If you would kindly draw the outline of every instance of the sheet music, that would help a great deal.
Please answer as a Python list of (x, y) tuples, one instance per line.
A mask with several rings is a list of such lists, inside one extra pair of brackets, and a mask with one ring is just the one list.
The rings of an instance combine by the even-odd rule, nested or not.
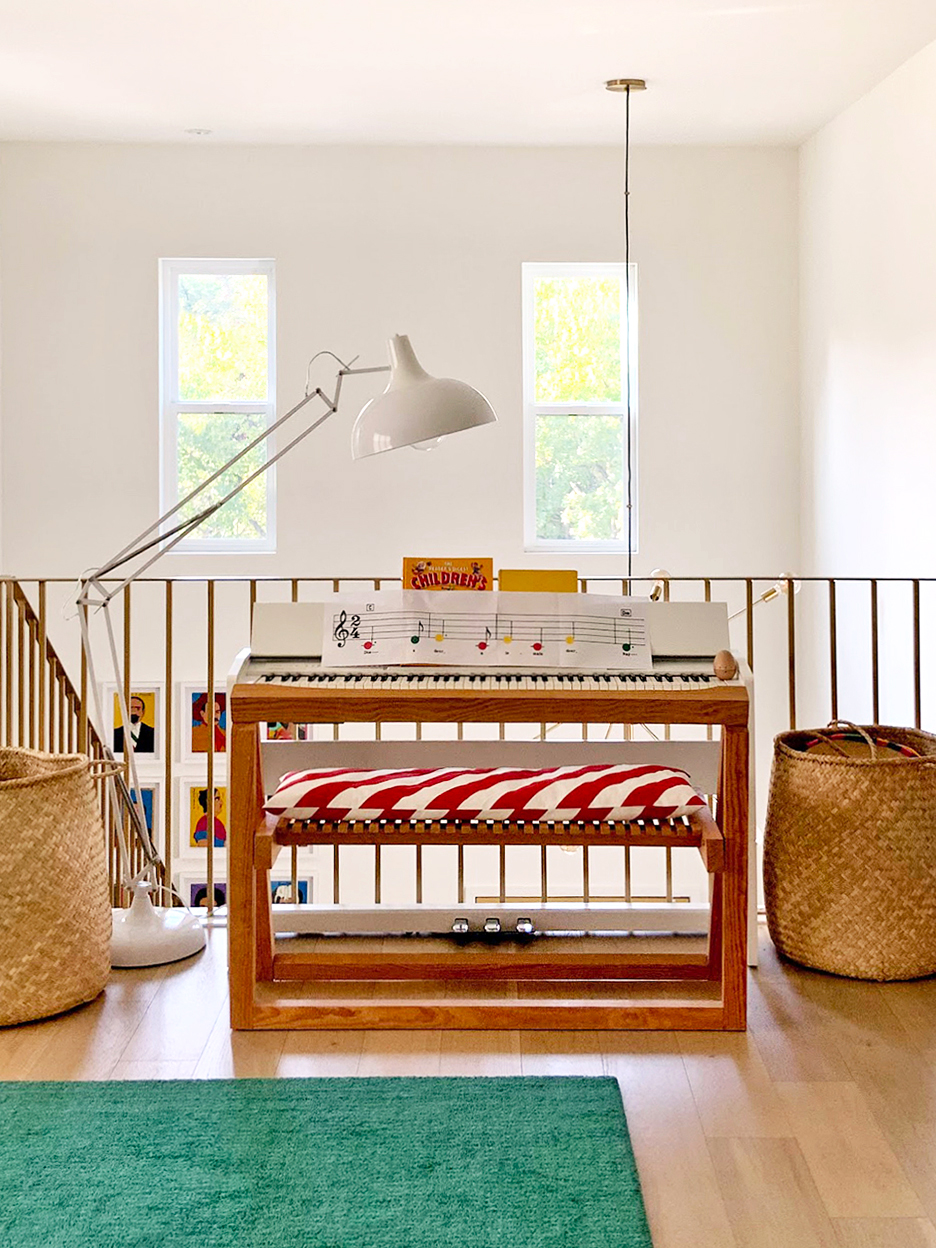
[(648, 670), (652, 664), (644, 600), (605, 595), (491, 592), (477, 594), (403, 590), (337, 595), (326, 604), (322, 663), (324, 667), (384, 666), (410, 663), (473, 667), (541, 667), (551, 669), (586, 667), (610, 670)]

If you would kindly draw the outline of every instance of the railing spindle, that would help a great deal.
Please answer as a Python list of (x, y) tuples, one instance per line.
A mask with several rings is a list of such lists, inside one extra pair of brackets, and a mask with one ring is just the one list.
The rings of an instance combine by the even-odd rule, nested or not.
[(837, 626), (836, 581), (830, 577), (828, 584), (829, 602), (830, 669), (831, 716), (832, 722), (839, 719), (838, 698)]
[(25, 674), (26, 660), (24, 635), (25, 631), (25, 615), (22, 600), (16, 602), (15, 618), (17, 634), (17, 742), (20, 747), (24, 747), (27, 743), (26, 716), (26, 687)]
[(787, 582), (787, 618), (789, 679), (789, 727), (794, 730), (796, 726), (796, 649), (795, 626), (795, 594), (792, 580)]
[(920, 626), (920, 582), (916, 578), (913, 582), (913, 668), (914, 722), (917, 729), (921, 728), (922, 724)]
[(28, 670), (28, 743), (30, 749), (37, 749), (36, 724), (36, 634), (34, 622), (30, 617), (27, 623), (27, 630)]
[(13, 608), (14, 586), (13, 582), (5, 582), (5, 638), (6, 664), (5, 733), (5, 739), (9, 745), (14, 745), (14, 732), (13, 728), (14, 710), (14, 665), (13, 628)]
[(50, 742), (47, 736), (47, 697), (49, 672), (47, 634), (47, 583), (43, 580), (38, 583), (39, 683), (38, 729), (39, 749), (46, 750), (50, 748)]
[(872, 722), (878, 724), (880, 719), (879, 662), (879, 622), (878, 599), (878, 583), (876, 579), (872, 579), (870, 583), (871, 650), (872, 694)]

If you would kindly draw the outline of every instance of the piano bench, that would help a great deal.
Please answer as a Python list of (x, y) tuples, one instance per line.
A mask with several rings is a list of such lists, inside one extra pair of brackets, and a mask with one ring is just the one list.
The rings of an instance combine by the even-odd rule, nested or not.
[(555, 845), (568, 848), (584, 846), (662, 846), (670, 848), (698, 848), (709, 874), (719, 873), (724, 867), (724, 839), (707, 805), (689, 815), (668, 819), (613, 821), (462, 820), (456, 819), (323, 821), (282, 818), (258, 831), (255, 861), (259, 870), (270, 870), (282, 846), (349, 845), (497, 845)]
[[(685, 773), (653, 765), (587, 764), (559, 768), (427, 769), (313, 769), (285, 774), (272, 797), (244, 799), (241, 816), (251, 851), (243, 856), (232, 890), (232, 950), (244, 948), (247, 962), (232, 960), (232, 1016), (235, 1027), (276, 1028), (712, 1029), (739, 1030), (745, 1026), (746, 868), (742, 836), (730, 821), (724, 831)], [(419, 882), (422, 845), (454, 845), (459, 851), (459, 881), (464, 846), (498, 846), (503, 880), (507, 846), (562, 847), (659, 847), (698, 850), (709, 874), (711, 914), (704, 948), (687, 953), (664, 946), (637, 953), (634, 940), (617, 933), (596, 942), (555, 938), (549, 931), (549, 902), (543, 908), (543, 929), (532, 942), (479, 947), (477, 943), (415, 942), (404, 936), (375, 945), (370, 939), (318, 937), (310, 948), (274, 937), (270, 877), (282, 847), (333, 846), (336, 917), (346, 909), (338, 901), (340, 848), (349, 845), (375, 846), (375, 908), (380, 909), (381, 850), (387, 845), (416, 846)], [(741, 827), (739, 803), (721, 799), (718, 810)], [(630, 907), (621, 905), (621, 926), (627, 928)], [(261, 793), (259, 768), (252, 793)]]

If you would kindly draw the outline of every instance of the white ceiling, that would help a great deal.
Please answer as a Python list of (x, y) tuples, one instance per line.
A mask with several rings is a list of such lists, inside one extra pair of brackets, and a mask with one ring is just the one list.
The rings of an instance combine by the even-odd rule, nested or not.
[[(632, 99), (632, 137), (635, 143), (799, 143), (936, 37), (936, 0), (79, 0), (0, 0), (0, 139), (140, 141), (145, 142), (594, 144), (621, 142), (624, 101), (603, 91), (608, 77), (645, 77), (650, 90)], [(195, 139), (184, 132), (195, 127), (212, 129), (211, 137)]]

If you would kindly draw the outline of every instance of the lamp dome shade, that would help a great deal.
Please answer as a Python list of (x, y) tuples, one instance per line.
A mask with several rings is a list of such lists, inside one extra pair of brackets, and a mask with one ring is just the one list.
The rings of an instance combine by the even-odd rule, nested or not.
[(463, 382), (452, 379), (432, 377), (419, 365), (407, 335), (395, 335), (389, 342), (391, 373), (389, 384), (383, 393), (366, 404), (355, 421), (352, 434), (352, 456), (357, 459), (405, 446), (428, 442), (456, 432), (496, 421), (496, 416), (489, 402), (480, 392)]

